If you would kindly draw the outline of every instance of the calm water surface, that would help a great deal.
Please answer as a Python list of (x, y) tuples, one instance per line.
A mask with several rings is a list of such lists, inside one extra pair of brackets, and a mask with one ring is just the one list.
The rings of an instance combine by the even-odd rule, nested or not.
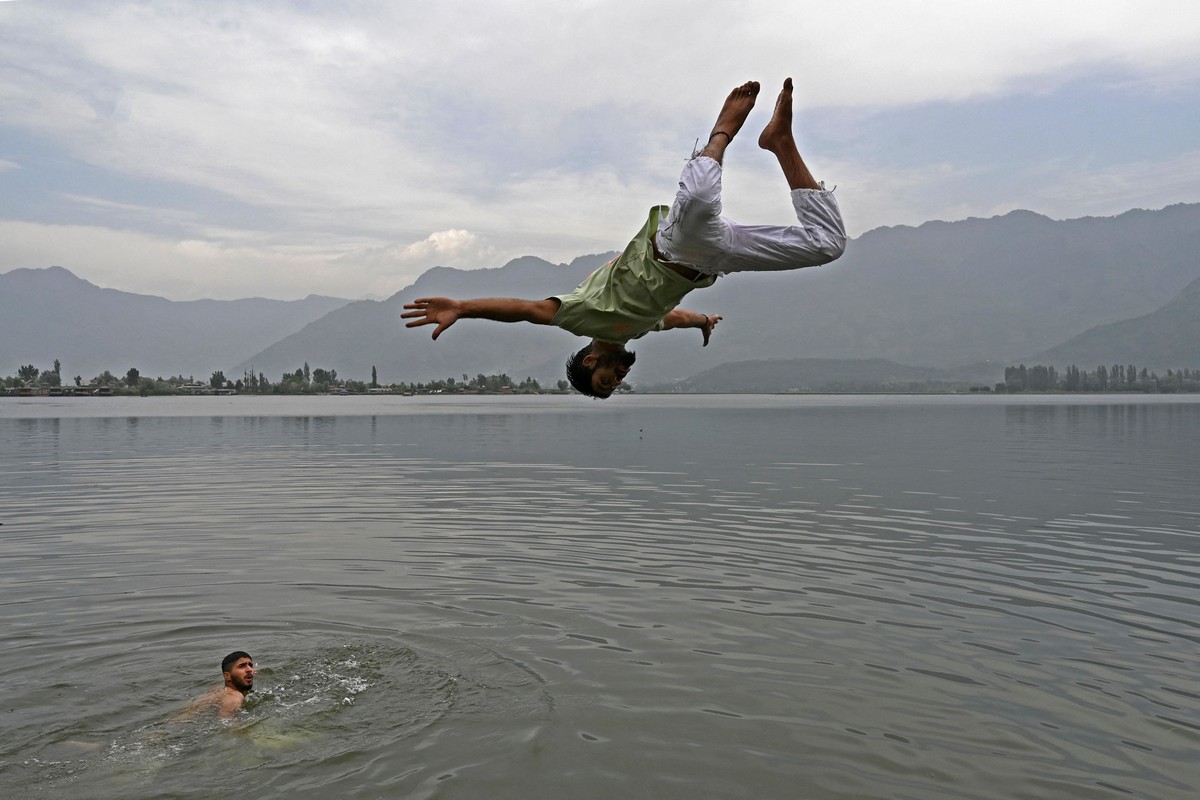
[[(56, 798), (277, 797), (302, 798), (1195, 798), (1200, 792), (1200, 404), (1196, 398), (806, 397), (645, 397), (597, 403), (575, 398), (141, 398), (0, 400), (0, 796)], [(219, 683), (219, 659), (231, 649), (249, 649), (261, 668), (252, 700), (234, 723), (171, 719), (195, 695)]]

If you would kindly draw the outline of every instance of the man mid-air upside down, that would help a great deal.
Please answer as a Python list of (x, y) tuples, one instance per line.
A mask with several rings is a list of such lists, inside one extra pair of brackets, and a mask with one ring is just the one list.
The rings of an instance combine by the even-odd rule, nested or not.
[(777, 100), (772, 117), (760, 135), (758, 146), (775, 154), (787, 182), (799, 225), (742, 225), (721, 216), (721, 172), (724, 153), (752, 110), (761, 87), (752, 81), (733, 90), (726, 99), (705, 147), (685, 165), (673, 205), (652, 207), (645, 225), (617, 258), (592, 273), (573, 293), (539, 300), (507, 298), (452, 299), (443, 297), (421, 298), (405, 305), (406, 328), (434, 324), (433, 340), (459, 319), (471, 318), (552, 325), (592, 340), (567, 361), (567, 376), (574, 388), (586, 395), (607, 399), (624, 380), (636, 359), (625, 343), (649, 332), (679, 328), (700, 328), (705, 347), (720, 317), (676, 307), (691, 290), (712, 286), (718, 276), (733, 272), (790, 270), (830, 263), (844, 252), (846, 235), (837, 201), (810, 173), (798, 151), (792, 131), (792, 81), (788, 77)]

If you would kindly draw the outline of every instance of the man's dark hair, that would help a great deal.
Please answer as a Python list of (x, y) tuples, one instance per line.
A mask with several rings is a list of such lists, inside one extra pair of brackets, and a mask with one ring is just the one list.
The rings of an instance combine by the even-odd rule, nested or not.
[(632, 367), (636, 359), (636, 354), (629, 351), (605, 351), (600, 353), (595, 361), (594, 366), (589, 368), (582, 363), (584, 359), (594, 348), (590, 344), (585, 346), (571, 356), (566, 363), (566, 371), (568, 380), (575, 389), (584, 395), (600, 399), (605, 399), (605, 395), (597, 394), (593, 387), (592, 381), (595, 370), (601, 367), (613, 365), (623, 365), (627, 367)]
[(567, 379), (574, 388), (582, 394), (592, 397), (599, 397), (593, 389), (592, 382), (595, 367), (589, 368), (583, 364), (583, 360), (591, 351), (592, 345), (588, 344), (568, 358), (566, 365), (566, 371)]
[(221, 668), (222, 674), (230, 670), (228, 669), (241, 658), (250, 658), (252, 661), (252, 656), (244, 651), (234, 651), (225, 657), (221, 663)]

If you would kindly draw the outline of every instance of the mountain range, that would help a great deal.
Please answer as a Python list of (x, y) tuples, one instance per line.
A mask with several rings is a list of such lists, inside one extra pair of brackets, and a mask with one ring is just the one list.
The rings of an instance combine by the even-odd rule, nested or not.
[(296, 302), (262, 299), (175, 301), (99, 287), (57, 266), (41, 269), (19, 269), (0, 275), (0, 375), (14, 375), (19, 365), (32, 364), (44, 370), (59, 359), (65, 377), (78, 375), (89, 379), (107, 370), (122, 376), (131, 366), (148, 376), (192, 375), (207, 380), (211, 372), (240, 361), (350, 301), (312, 295)]
[[(785, 273), (732, 275), (690, 295), (683, 305), (723, 317), (708, 348), (702, 348), (697, 330), (652, 334), (631, 344), (640, 356), (633, 377), (641, 385), (670, 386), (707, 372), (732, 378), (735, 364), (782, 360), (806, 360), (806, 369), (836, 361), (871, 362), (900, 381), (922, 374), (995, 382), (1001, 379), (1004, 366), (1020, 362), (1088, 367), (1119, 362), (1159, 370), (1200, 365), (1200, 204), (1179, 204), (1159, 210), (1132, 210), (1117, 216), (1057, 221), (1023, 210), (992, 218), (875, 229), (851, 241), (843, 257), (829, 266)], [(468, 270), (434, 267), (384, 301), (357, 301), (313, 296), (293, 302), (262, 300), (178, 302), (95, 287), (61, 268), (17, 270), (0, 276), (0, 373), (12, 374), (19, 362), (46, 366), (57, 357), (73, 375), (138, 368), (144, 374), (197, 374), (219, 369), (233, 377), (250, 368), (273, 379), (306, 363), (363, 380), (376, 366), (381, 382), (426, 380), (484, 373), (557, 382), (566, 356), (583, 342), (555, 328), (464, 320), (433, 343), (428, 328), (405, 330), (400, 317), (403, 303), (425, 295), (542, 297), (565, 293), (614, 254), (605, 252), (557, 265), (529, 255), (497, 268)], [(725, 383), (710, 376), (703, 383), (716, 391)]]

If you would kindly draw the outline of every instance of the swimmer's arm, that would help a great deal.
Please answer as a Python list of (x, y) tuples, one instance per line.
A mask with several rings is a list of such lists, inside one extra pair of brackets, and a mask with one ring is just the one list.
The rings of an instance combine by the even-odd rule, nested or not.
[(410, 328), (433, 324), (437, 326), (431, 336), (435, 341), (444, 330), (462, 318), (475, 318), (503, 322), (527, 322), (535, 324), (550, 325), (561, 303), (556, 297), (539, 300), (527, 300), (512, 298), (482, 298), (463, 300), (441, 297), (420, 298), (403, 306), (408, 312), (401, 314), (402, 318), (411, 319), (405, 326)]
[(179, 722), (189, 720), (204, 711), (209, 710), (217, 706), (220, 701), (217, 693), (220, 689), (207, 692), (194, 700), (182, 711), (177, 714), (172, 720)]
[(663, 330), (668, 330), (676, 328), (697, 328), (702, 331), (703, 339), (703, 346), (707, 346), (714, 329), (722, 317), (718, 315), (707, 315), (694, 311), (676, 308), (666, 314), (663, 319)]

